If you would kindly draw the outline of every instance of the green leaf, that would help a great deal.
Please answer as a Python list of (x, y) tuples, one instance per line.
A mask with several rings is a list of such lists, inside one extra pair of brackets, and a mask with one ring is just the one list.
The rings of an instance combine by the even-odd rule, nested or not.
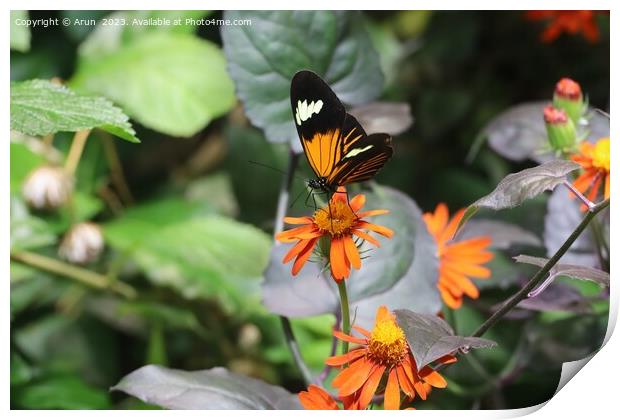
[(28, 209), (23, 200), (16, 196), (11, 196), (10, 205), (11, 203), (10, 220), (10, 242), (11, 250), (25, 250), (38, 248), (54, 244), (57, 238), (53, 231), (44, 219), (39, 218), (30, 214)]
[(138, 398), (148, 403), (156, 404), (164, 408), (173, 409), (233, 409), (238, 410), (261, 409), (283, 409), (288, 410), (301, 408), (296, 395), (290, 393), (283, 388), (268, 384), (260, 380), (230, 372), (220, 367), (198, 371), (186, 371), (166, 368), (149, 364), (124, 377), (112, 390), (121, 391)]
[(19, 10), (10, 10), (10, 49), (22, 52), (26, 52), (30, 50), (31, 35), (29, 27), (24, 24), (22, 20), (27, 20), (29, 16), (27, 11)]
[[(609, 273), (603, 271), (595, 268), (571, 264), (555, 264), (549, 273), (549, 277), (565, 276), (572, 278), (591, 281), (605, 287), (610, 287), (610, 277)], [(519, 255), (513, 258), (516, 262), (535, 265), (541, 267), (547, 264), (549, 260), (546, 258), (535, 257), (526, 255)]]
[[(92, 57), (113, 52), (137, 39), (148, 35), (153, 32), (166, 32), (192, 34), (197, 30), (197, 20), (205, 17), (212, 12), (201, 10), (136, 10), (132, 11), (119, 11), (108, 14), (105, 18), (106, 25), (101, 20), (86, 40), (79, 46), (79, 55)], [(109, 22), (117, 22), (120, 24), (109, 24)], [(180, 24), (176, 24), (175, 20), (180, 20)]]
[(188, 309), (149, 300), (127, 301), (111, 296), (100, 296), (89, 299), (86, 305), (88, 311), (110, 325), (129, 334), (144, 336), (152, 324), (161, 325), (164, 329), (177, 330), (190, 330), (202, 335), (205, 331), (193, 312)]
[(498, 345), (490, 340), (474, 337), (462, 337), (454, 335), (452, 328), (442, 319), (434, 315), (416, 313), (406, 309), (400, 309), (395, 311), (398, 324), (404, 331), (418, 369), (423, 367), (443, 356), (454, 352), (462, 348), (488, 348)]
[[(187, 298), (216, 297), (229, 309), (238, 309), (253, 299), (257, 300), (259, 279), (268, 259), (270, 243), (269, 237), (260, 230), (224, 217), (211, 215), (203, 217), (184, 220), (164, 226), (147, 226), (148, 222), (141, 220), (129, 222), (123, 218), (104, 227), (104, 232), (111, 246), (128, 255), (154, 284), (171, 287)], [(132, 239), (126, 238), (132, 232), (137, 233)], [(119, 228), (117, 223), (121, 223), (124, 228)]]
[[(388, 239), (380, 236), (381, 248), (371, 248), (359, 271), (353, 271), (347, 283), (351, 312), (356, 314), (355, 323), (366, 328), (372, 328), (377, 308), (386, 304), (389, 308), (408, 307), (420, 312), (435, 313), (441, 309), (441, 302), (437, 288), (438, 264), (436, 244), (428, 232), (420, 210), (412, 200), (401, 192), (387, 187), (377, 187), (373, 193), (367, 195), (367, 203), (363, 209), (388, 209), (390, 214), (374, 218), (370, 221), (394, 230), (394, 237)], [(291, 264), (282, 264), (282, 258), (290, 248), (290, 244), (276, 244), (273, 249), (263, 285), (263, 302), (272, 312), (289, 317), (303, 317), (328, 313), (337, 314), (340, 310), (337, 287), (329, 275), (320, 273), (320, 266), (309, 261), (294, 278), (291, 273)]]
[(106, 99), (98, 96), (85, 95), (77, 94), (66, 87), (57, 85), (49, 81), (36, 79), (22, 82), (11, 82), (10, 104), (11, 122), (11, 129), (30, 135), (40, 136), (63, 131), (76, 131), (95, 128), (100, 128), (123, 139), (133, 142), (139, 142), (131, 125), (128, 121), (128, 117), (118, 108)]
[(500, 181), (496, 188), (489, 194), (479, 199), (468, 207), (464, 215), (459, 224), (459, 229), (482, 207), (498, 210), (516, 207), (528, 199), (530, 199), (548, 190), (552, 190), (567, 179), (568, 174), (580, 168), (580, 165), (572, 161), (554, 160), (542, 164), (516, 173), (510, 174)]
[(110, 403), (108, 394), (105, 390), (92, 387), (83, 382), (81, 379), (75, 376), (54, 376), (42, 380), (21, 389), (16, 394), (15, 398), (18, 405), (25, 408), (32, 409), (103, 409), (110, 408)]
[(215, 44), (186, 33), (152, 32), (145, 36), (139, 37), (106, 54), (90, 55), (86, 53), (80, 54), (77, 71), (70, 83), (75, 89), (101, 94), (119, 103), (130, 116), (145, 126), (173, 136), (192, 136), (213, 120), (229, 111), (235, 103), (233, 85), (225, 69), (225, 60), (221, 51)]
[(224, 26), (221, 32), (231, 76), (235, 82), (238, 96), (243, 102), (246, 113), (254, 125), (264, 129), (267, 139), (274, 142), (291, 142), (299, 148), (290, 105), (290, 82), (295, 72), (304, 69), (313, 70), (327, 81), (342, 101), (349, 104), (365, 103), (379, 96), (383, 87), (383, 79), (378, 56), (365, 29), (361, 15), (357, 12), (319, 11), (228, 11), (223, 13), (226, 20), (251, 19), (252, 26)]

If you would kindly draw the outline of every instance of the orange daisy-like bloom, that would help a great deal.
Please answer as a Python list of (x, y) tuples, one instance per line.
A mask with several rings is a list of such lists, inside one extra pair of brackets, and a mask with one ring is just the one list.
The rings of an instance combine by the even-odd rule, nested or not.
[[(341, 340), (361, 345), (345, 354), (328, 358), (325, 363), (330, 366), (341, 367), (346, 366), (333, 380), (333, 386), (338, 389), (338, 397), (347, 402), (349, 409), (366, 409), (380, 386), (382, 378), (387, 377), (384, 394), (384, 409), (397, 410), (401, 407), (401, 389), (409, 401), (413, 399), (417, 393), (422, 399), (426, 399), (430, 386), (444, 388), (448, 385), (443, 377), (428, 365), (419, 370), (409, 348), (404, 332), (398, 325), (395, 317), (384, 305), (377, 310), (374, 328), (370, 332), (354, 324), (353, 329), (362, 334), (363, 339), (337, 331), (333, 334)], [(436, 361), (444, 364), (456, 362), (456, 358), (450, 355), (446, 355)]]
[(600, 36), (598, 27), (595, 18), (595, 12), (590, 10), (557, 11), (549, 10), (543, 10), (539, 11), (529, 11), (525, 13), (528, 20), (544, 20), (549, 23), (541, 34), (541, 40), (546, 43), (550, 43), (554, 41), (563, 33), (574, 35), (581, 33), (589, 42), (594, 43), (598, 41)]
[(493, 259), (493, 253), (485, 249), (491, 244), (491, 238), (483, 236), (476, 237), (461, 241), (451, 241), (466, 210), (464, 209), (459, 210), (450, 221), (448, 209), (444, 203), (439, 203), (436, 208), (434, 213), (424, 213), (423, 218), (429, 231), (435, 239), (438, 247), (439, 265), (439, 274), (438, 287), (443, 300), (449, 308), (458, 309), (462, 304), (464, 294), (473, 299), (477, 299), (480, 293), (469, 277), (473, 277), (482, 279), (490, 277), (491, 272), (488, 268), (481, 265)]
[[(604, 199), (610, 198), (610, 138), (601, 138), (594, 144), (587, 142), (580, 143), (579, 153), (572, 155), (570, 159), (579, 164), (583, 169), (583, 173), (574, 181), (573, 185), (591, 201), (594, 202), (602, 184), (604, 183)], [(586, 205), (582, 205), (582, 210), (586, 209)]]
[(298, 397), (303, 407), (307, 410), (338, 410), (340, 409), (337, 403), (329, 393), (318, 386), (310, 384), (307, 391), (303, 391), (298, 394)]
[(283, 258), (285, 264), (295, 258), (292, 270), (293, 276), (298, 273), (309, 258), (320, 238), (325, 237), (330, 240), (329, 255), (329, 260), (332, 277), (339, 282), (349, 277), (351, 268), (361, 269), (361, 259), (354, 236), (359, 238), (379, 247), (379, 242), (365, 231), (369, 230), (389, 238), (393, 236), (393, 231), (385, 227), (370, 223), (362, 219), (372, 216), (387, 214), (389, 210), (373, 210), (360, 212), (367, 198), (361, 193), (348, 202), (345, 187), (339, 187), (338, 191), (334, 193), (327, 207), (316, 210), (312, 217), (287, 217), (283, 220), (289, 224), (302, 226), (276, 234), (276, 239), (282, 242), (297, 242)]

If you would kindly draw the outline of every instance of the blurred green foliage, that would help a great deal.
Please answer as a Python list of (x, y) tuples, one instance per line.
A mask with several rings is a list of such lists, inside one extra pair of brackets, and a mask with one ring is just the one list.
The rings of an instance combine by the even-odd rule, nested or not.
[[(32, 149), (33, 139), (15, 135), (11, 143), (11, 249), (30, 250), (55, 258), (57, 241), (72, 223), (85, 219), (101, 223), (108, 246), (102, 258), (87, 268), (127, 281), (139, 292), (134, 301), (86, 287), (67, 278), (11, 261), (11, 404), (13, 408), (153, 408), (123, 394), (107, 392), (123, 376), (149, 362), (189, 370), (221, 366), (299, 391), (304, 386), (283, 341), (279, 321), (260, 304), (259, 282), (268, 259), (281, 174), (287, 165), (287, 145), (267, 142), (261, 130), (252, 126), (235, 98), (218, 27), (184, 25), (174, 30), (159, 26), (137, 29), (69, 25), (64, 27), (11, 28), (11, 81), (59, 77), (77, 92), (106, 96), (129, 116), (141, 145), (113, 140), (129, 194), (124, 189), (107, 145), (111, 137), (98, 129), (91, 135), (77, 172), (77, 190), (70, 208), (53, 214), (28, 210), (19, 192), (27, 174), (43, 162), (61, 163), (71, 141), (66, 132), (55, 135), (53, 150)], [(579, 81), (591, 104), (606, 109), (609, 102), (609, 17), (597, 16), (603, 39), (594, 45), (577, 36), (563, 36), (550, 45), (539, 42), (540, 24), (525, 20), (522, 12), (468, 12), (372, 11), (356, 16), (356, 24), (368, 30), (386, 81), (381, 99), (409, 103), (415, 119), (415, 125), (394, 140), (395, 155), (376, 180), (405, 192), (426, 212), (442, 200), (454, 211), (489, 193), (503, 176), (533, 164), (509, 162), (484, 146), (471, 165), (463, 160), (484, 124), (511, 105), (530, 100), (550, 100), (555, 82), (564, 75)], [(554, 394), (562, 362), (583, 357), (599, 347), (605, 334), (608, 306), (597, 285), (572, 284), (594, 303), (593, 313), (515, 311), (511, 318), (502, 320), (486, 337), (498, 342), (497, 348), (472, 352), (444, 372), (450, 383), (447, 389), (433, 391), (427, 402), (417, 401), (416, 408), (513, 408), (538, 404)], [(494, 277), (485, 284), (480, 298), (444, 315), (460, 335), (470, 334), (489, 315), (491, 308), (511, 294), (532, 273), (531, 267), (514, 264), (509, 258), (520, 253), (541, 254), (544, 249), (521, 246), (499, 254), (493, 263)], [(313, 371), (319, 373), (330, 350), (334, 316), (292, 320), (304, 356)], [(61, 17), (79, 18), (222, 17), (222, 12), (174, 12), (30, 11), (30, 18)], [(542, 232), (547, 198), (540, 197), (513, 211), (482, 215), (510, 221), (535, 232)], [(305, 189), (299, 178), (293, 186), (293, 198)], [(307, 212), (301, 197), (290, 212)], [(309, 176), (305, 162), (298, 174), (302, 180)], [(278, 170), (251, 164), (250, 159)]]

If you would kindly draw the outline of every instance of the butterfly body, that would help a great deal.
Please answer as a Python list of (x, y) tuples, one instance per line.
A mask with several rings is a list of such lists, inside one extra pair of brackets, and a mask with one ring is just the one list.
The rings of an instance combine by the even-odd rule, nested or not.
[(331, 88), (317, 75), (311, 71), (303, 70), (295, 74), (291, 83), (291, 103), (294, 121), (307, 159), (316, 177), (307, 183), (311, 189), (332, 193), (340, 186), (371, 179), (392, 155), (391, 137), (384, 133), (367, 135), (357, 120), (351, 115), (347, 113), (343, 105)]

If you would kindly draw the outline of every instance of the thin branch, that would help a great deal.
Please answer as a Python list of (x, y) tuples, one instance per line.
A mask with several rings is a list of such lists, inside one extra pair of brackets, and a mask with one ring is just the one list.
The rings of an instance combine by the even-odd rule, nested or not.
[(79, 267), (74, 266), (59, 260), (38, 254), (25, 251), (11, 253), (11, 260), (17, 261), (42, 270), (74, 280), (93, 288), (105, 290), (108, 289), (125, 297), (130, 299), (135, 298), (137, 294), (134, 288), (130, 285), (117, 280), (112, 282), (105, 276), (95, 272)]
[(295, 338), (290, 322), (288, 318), (284, 316), (280, 316), (280, 318), (287, 345), (294, 359), (296, 364), (300, 371), (307, 385), (312, 384), (316, 384), (316, 382), (313, 378), (309, 368), (307, 366), (304, 361), (298, 344)]
[(480, 337), (490, 328), (521, 301), (525, 299), (530, 292), (545, 278), (553, 267), (568, 250), (589, 224), (592, 219), (601, 211), (609, 206), (610, 202), (609, 198), (593, 207), (586, 215), (582, 221), (557, 251), (523, 288), (509, 299), (489, 318), (471, 335), (475, 337)]
[(110, 172), (111, 179), (118, 192), (118, 193), (122, 200), (127, 205), (131, 205), (134, 203), (134, 199), (127, 183), (123, 168), (119, 157), (116, 145), (112, 136), (106, 134), (102, 136), (103, 148)]
[(79, 162), (88, 137), (90, 133), (89, 129), (85, 130), (82, 130), (75, 133), (68, 155), (65, 162), (65, 169), (70, 175), (74, 174)]
[[(274, 226), (274, 235), (282, 231), (284, 227), (284, 219), (288, 205), (289, 198), (295, 172), (299, 159), (299, 155), (295, 153), (292, 149), (289, 149), (289, 162), (286, 174), (282, 182), (278, 202), (276, 216)], [(302, 356), (297, 342), (291, 327), (290, 320), (284, 316), (280, 316), (281, 323), (287, 344), (295, 362), (307, 385), (314, 383), (310, 370), (305, 363)]]

